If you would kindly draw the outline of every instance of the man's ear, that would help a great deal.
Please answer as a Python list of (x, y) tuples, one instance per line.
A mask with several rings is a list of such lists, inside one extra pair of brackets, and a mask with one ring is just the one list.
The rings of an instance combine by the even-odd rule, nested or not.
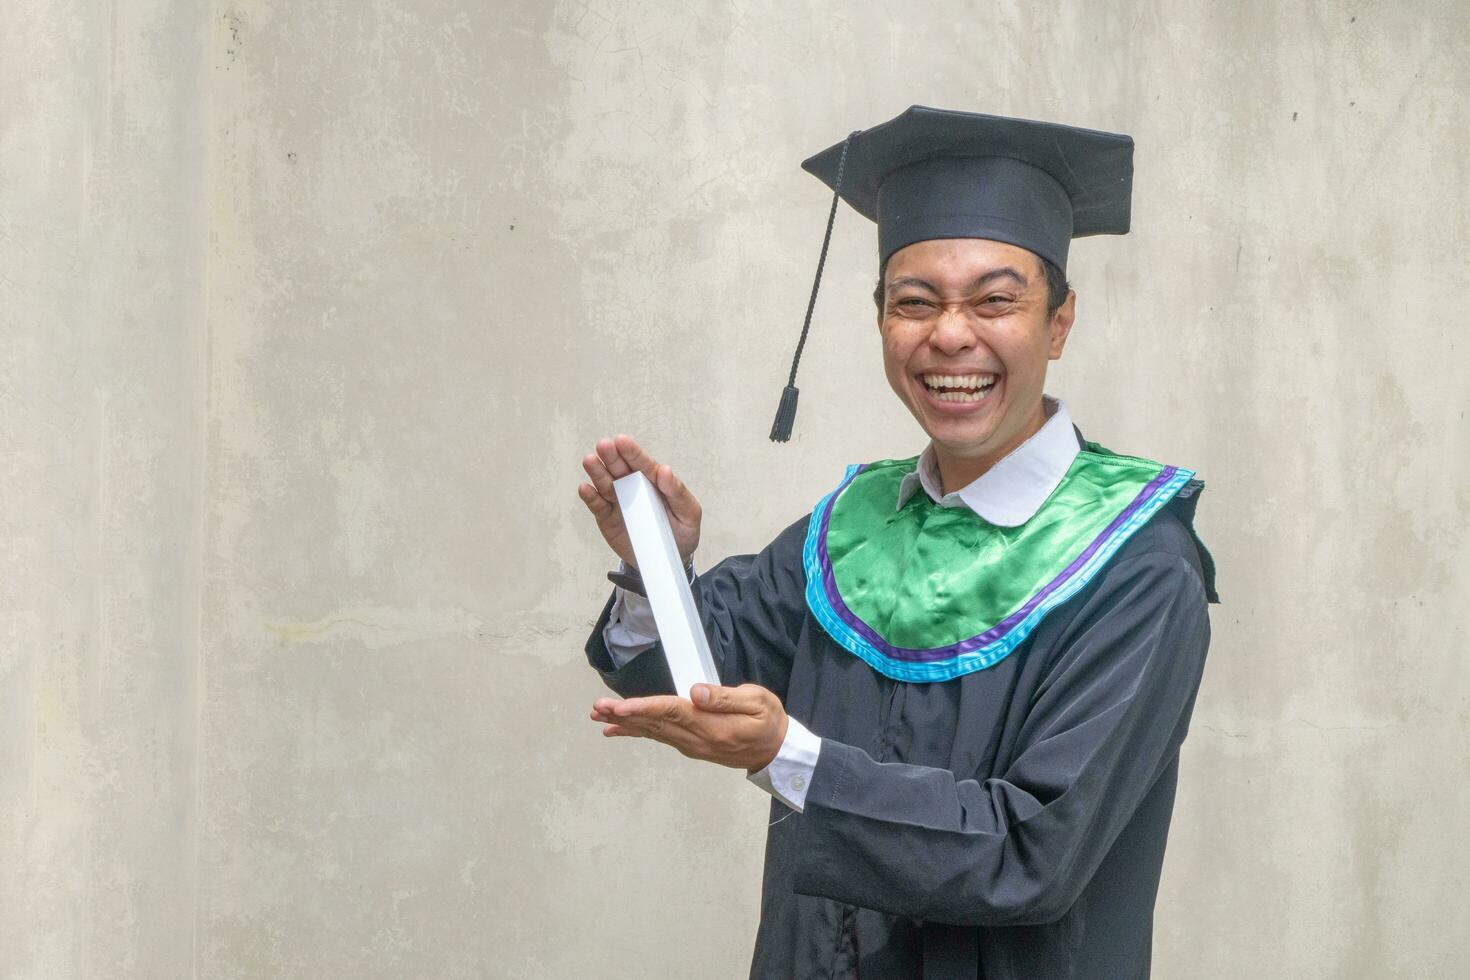
[(1066, 342), (1075, 319), (1075, 310), (1076, 292), (1069, 289), (1066, 298), (1051, 317), (1048, 356), (1050, 360), (1056, 360), (1061, 358)]

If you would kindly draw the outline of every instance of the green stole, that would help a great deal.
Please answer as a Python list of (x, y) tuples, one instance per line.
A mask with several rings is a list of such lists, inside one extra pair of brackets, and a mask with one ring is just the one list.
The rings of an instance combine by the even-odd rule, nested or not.
[(840, 485), (813, 508), (804, 549), (807, 603), (815, 617), (836, 642), (888, 677), (904, 681), (943, 681), (992, 666), (1014, 650), (1046, 614), (1082, 589), (1131, 535), (1193, 479), (1194, 471), (1110, 452), (1089, 442), (1036, 514), (1017, 528), (992, 525), (966, 507), (940, 507), (921, 491), (896, 507), (901, 481), (917, 465), (917, 457), (849, 466)]

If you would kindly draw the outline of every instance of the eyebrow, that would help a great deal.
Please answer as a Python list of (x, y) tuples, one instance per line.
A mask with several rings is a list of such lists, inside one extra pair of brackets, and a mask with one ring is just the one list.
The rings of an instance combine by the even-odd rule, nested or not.
[[(1027, 278), (1013, 267), (1006, 266), (991, 270), (975, 279), (966, 288), (965, 292), (972, 292), (999, 278), (1007, 278), (1015, 280), (1024, 290), (1029, 284)], [(905, 276), (897, 278), (888, 284), (887, 290), (894, 290), (907, 286), (912, 286), (924, 289), (935, 294), (939, 292), (932, 284), (918, 277)]]

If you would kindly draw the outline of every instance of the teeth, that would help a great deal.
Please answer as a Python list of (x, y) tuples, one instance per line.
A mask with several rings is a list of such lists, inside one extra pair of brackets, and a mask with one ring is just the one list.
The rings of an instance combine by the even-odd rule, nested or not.
[(932, 392), (933, 396), (942, 401), (951, 402), (976, 402), (984, 398), (988, 391), (987, 389), (973, 392), (945, 391)]
[(948, 388), (956, 388), (988, 390), (995, 383), (995, 376), (987, 374), (983, 375), (950, 376), (937, 374), (925, 374), (922, 381), (931, 389)]

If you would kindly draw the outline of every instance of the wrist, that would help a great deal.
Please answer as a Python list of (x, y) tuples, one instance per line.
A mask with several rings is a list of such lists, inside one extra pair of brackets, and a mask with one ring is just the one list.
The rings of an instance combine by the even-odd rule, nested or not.
[(789, 718), (783, 710), (780, 717), (773, 746), (768, 746), (767, 752), (762, 753), (763, 761), (759, 761), (747, 769), (747, 775), (751, 775), (768, 767), (777, 757), (785, 741), (789, 725)]

